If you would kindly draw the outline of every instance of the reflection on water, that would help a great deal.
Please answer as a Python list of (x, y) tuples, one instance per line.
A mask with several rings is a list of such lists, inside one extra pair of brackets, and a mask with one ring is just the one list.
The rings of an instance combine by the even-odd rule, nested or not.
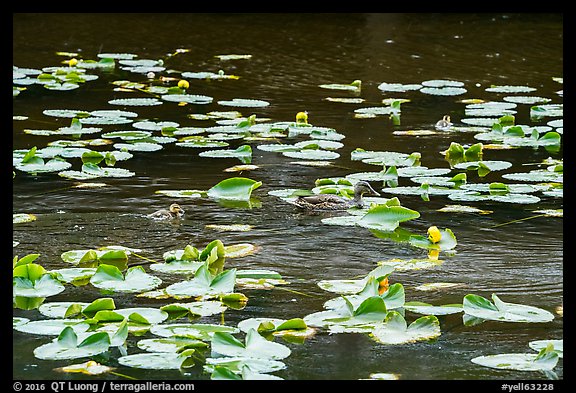
[[(13, 182), (13, 213), (28, 212), (38, 215), (38, 221), (14, 226), (15, 254), (41, 253), (40, 262), (48, 268), (64, 267), (59, 255), (65, 251), (115, 245), (137, 248), (148, 258), (160, 260), (164, 252), (191, 244), (201, 248), (218, 237), (224, 244), (253, 243), (260, 250), (251, 256), (227, 260), (227, 267), (277, 270), (291, 285), (270, 291), (247, 290), (248, 304), (244, 310), (227, 310), (223, 318), (228, 325), (252, 317), (295, 318), (321, 310), (324, 302), (334, 296), (315, 285), (321, 279), (358, 278), (370, 272), (379, 260), (423, 258), (426, 251), (375, 237), (363, 228), (322, 225), (321, 219), (332, 213), (309, 214), (267, 193), (282, 188), (311, 188), (316, 179), (378, 169), (348, 158), (355, 148), (423, 154), (422, 166), (447, 167), (441, 154), (454, 140), (462, 144), (476, 143), (472, 133), (410, 137), (393, 136), (392, 131), (429, 128), (446, 113), (457, 123), (465, 116), (461, 98), (430, 96), (418, 93), (384, 94), (376, 88), (382, 82), (415, 83), (431, 79), (448, 79), (466, 82), (466, 97), (501, 100), (503, 95), (489, 95), (483, 90), (491, 84), (532, 86), (538, 89), (535, 94), (563, 102), (557, 91), (563, 88), (551, 78), (562, 76), (562, 16), (539, 14), (506, 15), (474, 14), (272, 14), (268, 15), (234, 14), (78, 14), (18, 15), (14, 15), (14, 66), (37, 68), (59, 64), (62, 59), (55, 51), (76, 51), (88, 59), (99, 53), (136, 53), (142, 58), (159, 58), (180, 48), (189, 48), (191, 52), (172, 57), (169, 68), (180, 71), (225, 71), (242, 77), (236, 81), (193, 81), (191, 91), (215, 97), (213, 105), (180, 107), (166, 103), (160, 107), (135, 109), (142, 119), (177, 121), (182, 126), (200, 126), (186, 115), (224, 109), (215, 102), (222, 99), (249, 98), (271, 101), (269, 108), (239, 111), (275, 121), (292, 121), (297, 111), (308, 110), (311, 124), (333, 128), (346, 136), (334, 166), (321, 168), (290, 164), (294, 160), (253, 147), (253, 162), (261, 168), (240, 174), (264, 182), (254, 193), (260, 204), (252, 209), (227, 207), (207, 198), (177, 200), (187, 213), (178, 223), (153, 222), (144, 215), (169, 205), (173, 200), (155, 193), (159, 189), (207, 189), (228, 176), (223, 169), (239, 163), (234, 159), (205, 159), (196, 150), (167, 145), (159, 152), (137, 154), (117, 165), (137, 173), (133, 178), (104, 180), (108, 185), (100, 189), (70, 189), (71, 182), (51, 174), (33, 176), (18, 172)], [(424, 233), (430, 225), (452, 228), (459, 242), (454, 256), (441, 254), (442, 264), (432, 269), (393, 272), (390, 280), (404, 284), (407, 299), (437, 304), (459, 303), (468, 292), (488, 297), (494, 292), (504, 301), (538, 306), (552, 312), (563, 300), (563, 235), (561, 218), (542, 217), (496, 226), (535, 215), (532, 210), (563, 207), (560, 198), (545, 198), (536, 206), (513, 206), (494, 203), (479, 207), (495, 211), (490, 215), (435, 212), (452, 201), (440, 196), (425, 203), (417, 196), (399, 196), (403, 206), (418, 210), (422, 217), (401, 225), (416, 233)], [(443, 334), (436, 342), (394, 346), (376, 345), (367, 335), (321, 333), (299, 345), (291, 344), (292, 354), (286, 361), (287, 369), (274, 373), (287, 379), (359, 379), (377, 372), (399, 373), (402, 379), (480, 379), (545, 378), (543, 374), (492, 370), (471, 364), (470, 358), (491, 353), (526, 352), (530, 340), (563, 338), (562, 317), (545, 324), (512, 324), (489, 322), (473, 327), (463, 327), (460, 314), (439, 317)], [(28, 120), (14, 122), (13, 149), (41, 148), (52, 138), (26, 135), (23, 129), (58, 128), (70, 121), (41, 115), (44, 109), (114, 109), (106, 101), (127, 95), (111, 91), (109, 83), (117, 79), (145, 80), (145, 77), (114, 70), (73, 92), (50, 92), (31, 88), (14, 99), (14, 115), (28, 115)], [(47, 339), (14, 332), (14, 378), (59, 378), (51, 369), (62, 365), (34, 359), (31, 351)], [(389, 95), (412, 99), (402, 107), (401, 125), (395, 127), (388, 118), (354, 119), (354, 108), (380, 105)], [(542, 149), (527, 148), (514, 151), (485, 151), (486, 159), (511, 161), (515, 170), (524, 171), (522, 164), (538, 162), (547, 157), (562, 158), (562, 151), (552, 154)], [(350, 97), (347, 93), (319, 89), (322, 83), (348, 83), (361, 78), (364, 103), (353, 105), (326, 101), (327, 96)], [(145, 379), (207, 378), (197, 373), (164, 372), (152, 373), (122, 368), (121, 373)], [(96, 299), (100, 294), (81, 288), (70, 289), (49, 301)], [(119, 295), (116, 307), (143, 306), (158, 307), (166, 303)], [(205, 228), (206, 224), (253, 224), (250, 232), (221, 232)], [(414, 288), (430, 282), (462, 283), (451, 290), (422, 292)], [(253, 54), (252, 60), (223, 64), (213, 57), (220, 54)], [(531, 124), (528, 110), (520, 105), (516, 124)], [(483, 180), (469, 173), (469, 181), (502, 181), (498, 172)], [(14, 315), (40, 319), (39, 312), (15, 310)], [(159, 275), (166, 285), (177, 281), (178, 277)], [(62, 29), (73, 15), (77, 29)], [(202, 322), (221, 323), (221, 316), (207, 317)], [(562, 359), (555, 370), (562, 378)], [(119, 130), (118, 126), (104, 126), (104, 131)], [(418, 315), (406, 313), (411, 321)]]

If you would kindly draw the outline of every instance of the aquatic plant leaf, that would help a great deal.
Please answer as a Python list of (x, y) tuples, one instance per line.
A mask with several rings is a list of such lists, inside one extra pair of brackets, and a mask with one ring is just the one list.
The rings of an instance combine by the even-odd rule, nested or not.
[(178, 102), (178, 103), (182, 102), (190, 104), (208, 104), (213, 101), (213, 97), (203, 95), (183, 94), (166, 94), (161, 96), (161, 99), (166, 101), (173, 102)]
[(409, 343), (420, 341), (427, 341), (439, 337), (441, 334), (439, 321), (436, 316), (432, 315), (424, 316), (417, 319), (408, 326), (401, 314), (396, 311), (390, 311), (387, 315), (383, 323), (377, 324), (370, 334), (371, 337), (380, 343), (389, 345)]
[(223, 180), (208, 190), (207, 193), (208, 197), (216, 199), (243, 201), (249, 201), (253, 191), (262, 185), (262, 181), (256, 181), (248, 178), (240, 177), (234, 177)]
[(149, 137), (153, 134), (149, 131), (132, 130), (128, 131), (115, 131), (101, 134), (102, 138), (120, 138), (123, 140), (137, 140)]
[(563, 339), (553, 339), (549, 340), (537, 340), (529, 342), (529, 347), (534, 350), (539, 352), (546, 348), (550, 345), (552, 345), (553, 349), (558, 355), (559, 358), (563, 358)]
[(207, 262), (195, 272), (195, 276), (192, 280), (184, 281), (169, 285), (166, 289), (167, 293), (172, 296), (192, 296), (215, 295), (230, 293), (234, 291), (235, 280), (236, 276), (236, 269), (232, 269), (224, 271), (214, 276), (208, 270)]
[(212, 355), (217, 354), (225, 356), (237, 357), (241, 357), (278, 360), (283, 359), (289, 356), (291, 351), (288, 347), (282, 344), (269, 341), (260, 335), (255, 329), (252, 328), (246, 333), (245, 342), (244, 344), (229, 333), (219, 332), (215, 332), (211, 341), (211, 345)]
[(235, 98), (231, 100), (221, 100), (217, 102), (219, 105), (226, 106), (245, 107), (252, 108), (265, 107), (270, 105), (270, 103), (266, 101), (262, 100), (252, 99)]
[(64, 291), (64, 287), (57, 279), (53, 278), (51, 274), (47, 273), (42, 266), (34, 263), (28, 263), (16, 266), (13, 268), (13, 296), (32, 298), (36, 297), (41, 298), (52, 296)]
[(538, 354), (531, 354), (517, 353), (480, 356), (470, 359), (474, 363), (486, 367), (509, 370), (530, 371), (539, 371), (552, 370), (557, 364), (559, 358), (558, 354), (554, 351), (553, 346), (551, 346), (541, 350)]
[(416, 211), (400, 206), (388, 206), (384, 204), (382, 205), (377, 205), (369, 209), (367, 213), (359, 219), (355, 224), (365, 228), (391, 232), (395, 230), (399, 225), (402, 222), (414, 219), (420, 217), (420, 213)]
[(56, 172), (63, 171), (71, 167), (70, 163), (62, 159), (58, 158), (54, 158), (46, 162), (24, 162), (16, 164), (14, 167), (19, 170), (24, 172), (33, 173), (41, 173)]
[(501, 93), (526, 93), (531, 92), (536, 90), (536, 88), (528, 87), (530, 86), (512, 85), (493, 85), (489, 87), (484, 90), (488, 92)]
[(197, 339), (205, 341), (210, 340), (215, 332), (223, 332), (233, 334), (239, 333), (239, 329), (234, 327), (224, 325), (208, 324), (175, 323), (177, 324), (163, 324), (153, 325), (150, 329), (150, 333), (163, 337), (181, 337)]
[(42, 345), (34, 350), (34, 356), (39, 359), (48, 360), (53, 360), (72, 359), (93, 356), (107, 351), (110, 346), (110, 338), (108, 334), (104, 332), (95, 333), (91, 335), (78, 344), (76, 334), (70, 326), (63, 329), (56, 341)]
[(391, 284), (388, 289), (382, 294), (379, 293), (379, 281), (373, 277), (367, 281), (362, 291), (356, 294), (331, 299), (325, 302), (323, 306), (326, 309), (338, 310), (344, 308), (346, 302), (349, 302), (353, 308), (357, 308), (363, 301), (370, 297), (378, 296), (382, 298), (387, 310), (389, 310), (402, 307), (405, 302), (405, 293), (403, 285), (400, 283)]
[(196, 301), (198, 302), (182, 303), (174, 303), (170, 304), (160, 307), (160, 310), (164, 311), (168, 313), (181, 313), (183, 310), (193, 316), (208, 316), (218, 314), (223, 312), (228, 308), (219, 301)]
[[(244, 367), (249, 367), (252, 372), (263, 373), (267, 373), (285, 369), (286, 365), (282, 362), (277, 360), (242, 357), (233, 357), (225, 356), (227, 357), (207, 358), (204, 367), (205, 372), (213, 373), (218, 368), (226, 369), (231, 373), (236, 374), (241, 373)], [(226, 374), (230, 377), (230, 373)]]
[(190, 350), (186, 350), (182, 353), (170, 352), (140, 353), (123, 356), (118, 358), (118, 363), (124, 366), (141, 369), (154, 370), (180, 370), (186, 361), (189, 355), (191, 355)]
[(163, 102), (155, 98), (126, 98), (124, 99), (113, 99), (107, 102), (112, 105), (129, 106), (154, 106), (161, 105)]
[(90, 280), (93, 285), (98, 288), (110, 291), (129, 292), (141, 292), (154, 289), (159, 286), (162, 282), (160, 278), (147, 274), (141, 266), (135, 266), (128, 269), (124, 276), (116, 266), (101, 264)]
[(463, 304), (464, 312), (471, 316), (484, 319), (508, 322), (548, 322), (554, 320), (554, 315), (547, 311), (536, 307), (518, 304), (502, 302), (496, 294), (492, 294), (493, 303), (487, 299), (477, 295), (469, 294), (464, 297)]
[(422, 87), (419, 91), (424, 94), (444, 96), (454, 96), (463, 94), (467, 92), (466, 88), (460, 87), (444, 86), (446, 87)]
[(59, 335), (64, 328), (71, 327), (78, 333), (86, 331), (90, 328), (90, 325), (82, 320), (76, 319), (50, 319), (44, 320), (31, 321), (14, 326), (14, 329), (20, 332), (41, 335), (51, 335), (55, 336)]
[(372, 277), (378, 281), (379, 281), (385, 278), (394, 271), (394, 268), (389, 266), (378, 266), (371, 271), (364, 277), (360, 279), (349, 279), (327, 280), (321, 280), (316, 284), (324, 290), (340, 294), (355, 294), (360, 292), (364, 289)]
[(378, 89), (387, 92), (389, 91), (394, 92), (403, 92), (417, 90), (421, 89), (423, 86), (420, 84), (411, 84), (393, 83), (383, 82), (378, 85)]
[(416, 313), (428, 315), (446, 315), (456, 313), (463, 312), (463, 308), (462, 304), (449, 304), (437, 306), (432, 305), (427, 303), (416, 301), (411, 301), (404, 304), (405, 309)]
[(247, 164), (251, 163), (252, 159), (252, 149), (250, 145), (243, 145), (233, 150), (211, 150), (200, 152), (199, 156), (203, 157), (218, 158), (238, 158), (242, 163)]
[(184, 349), (191, 348), (196, 348), (203, 349), (208, 348), (209, 345), (203, 341), (196, 339), (175, 336), (166, 338), (146, 339), (140, 340), (137, 344), (138, 348), (142, 349), (148, 352), (172, 352), (176, 353), (180, 352)]

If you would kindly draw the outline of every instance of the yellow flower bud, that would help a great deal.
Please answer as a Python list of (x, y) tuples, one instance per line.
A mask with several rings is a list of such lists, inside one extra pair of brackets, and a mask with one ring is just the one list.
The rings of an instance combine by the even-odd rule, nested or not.
[(308, 124), (308, 116), (307, 112), (298, 112), (296, 116), (296, 123), (301, 124)]
[(430, 226), (432, 227), (428, 228), (428, 239), (433, 243), (438, 243), (441, 239), (441, 234), (439, 230), (436, 226)]
[(182, 89), (188, 89), (189, 87), (189, 82), (185, 80), (180, 80), (178, 83), (178, 87)]
[(72, 67), (76, 65), (77, 65), (78, 61), (76, 58), (73, 58), (69, 60), (68, 63), (69, 66)]

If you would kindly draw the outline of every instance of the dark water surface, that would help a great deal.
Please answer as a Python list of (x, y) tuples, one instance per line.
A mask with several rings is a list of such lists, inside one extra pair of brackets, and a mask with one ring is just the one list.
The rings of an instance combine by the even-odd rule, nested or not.
[[(182, 47), (191, 51), (170, 58), (165, 65), (177, 79), (180, 72), (210, 71), (238, 75), (241, 79), (217, 81), (191, 80), (189, 93), (214, 96), (213, 104), (180, 106), (168, 102), (156, 107), (117, 107), (107, 103), (113, 98), (148, 97), (144, 94), (113, 92), (109, 82), (117, 80), (146, 81), (146, 76), (122, 71), (89, 71), (100, 77), (73, 91), (53, 92), (33, 85), (13, 99), (13, 114), (29, 118), (13, 122), (13, 149), (40, 148), (59, 137), (30, 136), (23, 129), (55, 129), (69, 124), (70, 120), (42, 115), (45, 109), (123, 109), (138, 112), (138, 120), (173, 121), (183, 126), (213, 126), (213, 122), (191, 120), (187, 114), (234, 110), (274, 121), (293, 121), (297, 112), (306, 110), (313, 125), (333, 128), (346, 136), (333, 167), (312, 167), (293, 164), (293, 159), (257, 149), (257, 144), (274, 142), (251, 142), (256, 170), (240, 174), (264, 183), (254, 193), (262, 205), (251, 209), (226, 207), (207, 199), (178, 200), (188, 213), (178, 224), (157, 223), (143, 216), (175, 200), (155, 193), (159, 189), (207, 189), (231, 175), (223, 170), (240, 162), (236, 159), (199, 158), (198, 151), (168, 144), (158, 152), (134, 152), (134, 157), (116, 165), (135, 172), (136, 177), (102, 179), (109, 187), (87, 190), (69, 188), (71, 181), (54, 174), (29, 175), (18, 170), (13, 182), (13, 213), (35, 213), (37, 221), (13, 226), (14, 255), (41, 253), (38, 262), (48, 269), (69, 267), (59, 257), (64, 251), (116, 245), (142, 249), (143, 255), (160, 261), (164, 252), (191, 244), (200, 248), (217, 238), (227, 244), (252, 243), (260, 249), (254, 255), (226, 261), (226, 268), (274, 269), (291, 284), (271, 290), (241, 290), (250, 298), (244, 310), (227, 310), (222, 318), (229, 326), (251, 317), (297, 318), (321, 310), (323, 302), (336, 296), (315, 285), (321, 279), (343, 279), (364, 276), (382, 260), (426, 257), (423, 250), (376, 237), (363, 228), (323, 225), (323, 215), (307, 214), (267, 193), (282, 188), (312, 188), (316, 179), (378, 169), (349, 158), (354, 148), (422, 154), (422, 165), (432, 168), (448, 166), (441, 153), (453, 142), (475, 144), (474, 133), (449, 133), (417, 137), (392, 135), (395, 130), (430, 129), (446, 113), (457, 126), (465, 116), (461, 98), (476, 98), (499, 101), (506, 95), (485, 92), (490, 85), (526, 85), (538, 89), (530, 95), (552, 98), (551, 103), (562, 103), (562, 85), (552, 79), (563, 76), (563, 20), (561, 14), (528, 14), (14, 14), (13, 65), (27, 69), (58, 65), (65, 57), (55, 55), (57, 51), (78, 52), (83, 59), (97, 59), (97, 53), (135, 53), (140, 58), (160, 59)], [(563, 218), (541, 217), (497, 227), (493, 226), (535, 215), (534, 210), (563, 208), (563, 199), (543, 196), (538, 204), (469, 203), (476, 207), (492, 210), (493, 214), (439, 213), (437, 209), (454, 202), (443, 196), (433, 196), (425, 203), (417, 196), (399, 196), (403, 206), (420, 211), (420, 218), (401, 225), (414, 232), (425, 233), (429, 225), (452, 229), (458, 240), (455, 256), (440, 255), (445, 262), (436, 268), (394, 272), (389, 279), (404, 284), (407, 301), (421, 301), (437, 305), (461, 302), (469, 292), (489, 298), (495, 292), (503, 301), (540, 307), (555, 314), (554, 321), (546, 323), (512, 323), (487, 321), (474, 327), (463, 326), (461, 313), (439, 317), (442, 334), (436, 341), (390, 346), (379, 344), (362, 334), (328, 334), (322, 331), (302, 344), (287, 343), (293, 353), (285, 359), (286, 369), (273, 373), (285, 379), (361, 379), (378, 372), (399, 374), (401, 379), (547, 379), (543, 373), (495, 370), (475, 365), (469, 360), (477, 356), (501, 353), (530, 353), (529, 341), (563, 338), (563, 318), (554, 311), (563, 303)], [(83, 361), (47, 361), (34, 358), (32, 351), (51, 338), (13, 332), (14, 379), (60, 379), (54, 368)], [(464, 81), (467, 93), (460, 96), (433, 96), (418, 92), (384, 93), (377, 88), (381, 82), (416, 83), (433, 79)], [(562, 158), (562, 152), (552, 153), (542, 148), (522, 148), (514, 150), (484, 150), (484, 160), (507, 160), (514, 165), (503, 173), (528, 171), (545, 158)], [(381, 106), (383, 97), (409, 98), (411, 102), (402, 105), (401, 125), (394, 125), (386, 115), (364, 120), (353, 117), (355, 108)], [(207, 379), (208, 374), (140, 370), (117, 366), (115, 351), (109, 360), (118, 373), (142, 379)], [(65, 290), (47, 301), (91, 301), (102, 296), (93, 286)], [(167, 301), (147, 300), (128, 295), (114, 295), (117, 308), (163, 306)], [(266, 108), (233, 108), (217, 105), (218, 99), (247, 98), (270, 101)], [(319, 88), (320, 83), (349, 83), (356, 79), (362, 80), (361, 94)], [(219, 232), (205, 228), (206, 224), (246, 223), (255, 226), (250, 232)], [(516, 124), (545, 125), (551, 118), (531, 122), (528, 104), (517, 105)], [(464, 283), (452, 289), (424, 292), (413, 289), (420, 284), (435, 282)], [(482, 179), (469, 171), (469, 182), (503, 181), (498, 171)], [(216, 54), (251, 54), (250, 60), (219, 61)], [(356, 97), (366, 99), (360, 104), (329, 102), (326, 97)], [(14, 316), (41, 319), (39, 312), (14, 309)], [(128, 353), (141, 352), (135, 345), (139, 338), (130, 335)], [(105, 131), (133, 129), (130, 125), (102, 126)], [(204, 317), (198, 322), (221, 323), (222, 316)], [(160, 275), (166, 285), (179, 281), (179, 277)], [(553, 371), (562, 379), (563, 359)], [(409, 323), (421, 315), (405, 312)], [(400, 178), (400, 185), (415, 185), (406, 178)], [(230, 140), (230, 149), (244, 142)], [(65, 378), (87, 378), (72, 373)]]

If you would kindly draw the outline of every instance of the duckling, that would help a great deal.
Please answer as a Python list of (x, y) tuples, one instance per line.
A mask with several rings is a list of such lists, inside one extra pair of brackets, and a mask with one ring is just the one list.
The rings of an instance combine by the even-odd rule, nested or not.
[(436, 122), (435, 127), (436, 129), (441, 130), (447, 130), (452, 126), (451, 119), (449, 115), (445, 115), (442, 119)]
[(320, 194), (309, 196), (299, 196), (293, 203), (302, 208), (316, 210), (345, 210), (354, 207), (362, 208), (364, 204), (362, 197), (366, 194), (375, 196), (379, 196), (380, 194), (374, 190), (368, 182), (364, 181), (358, 181), (354, 187), (354, 197), (351, 199), (342, 197), (332, 194)]
[(148, 217), (159, 220), (163, 220), (179, 218), (183, 216), (185, 212), (176, 202), (170, 205), (168, 210), (164, 209), (161, 209), (155, 212), (148, 215)]

